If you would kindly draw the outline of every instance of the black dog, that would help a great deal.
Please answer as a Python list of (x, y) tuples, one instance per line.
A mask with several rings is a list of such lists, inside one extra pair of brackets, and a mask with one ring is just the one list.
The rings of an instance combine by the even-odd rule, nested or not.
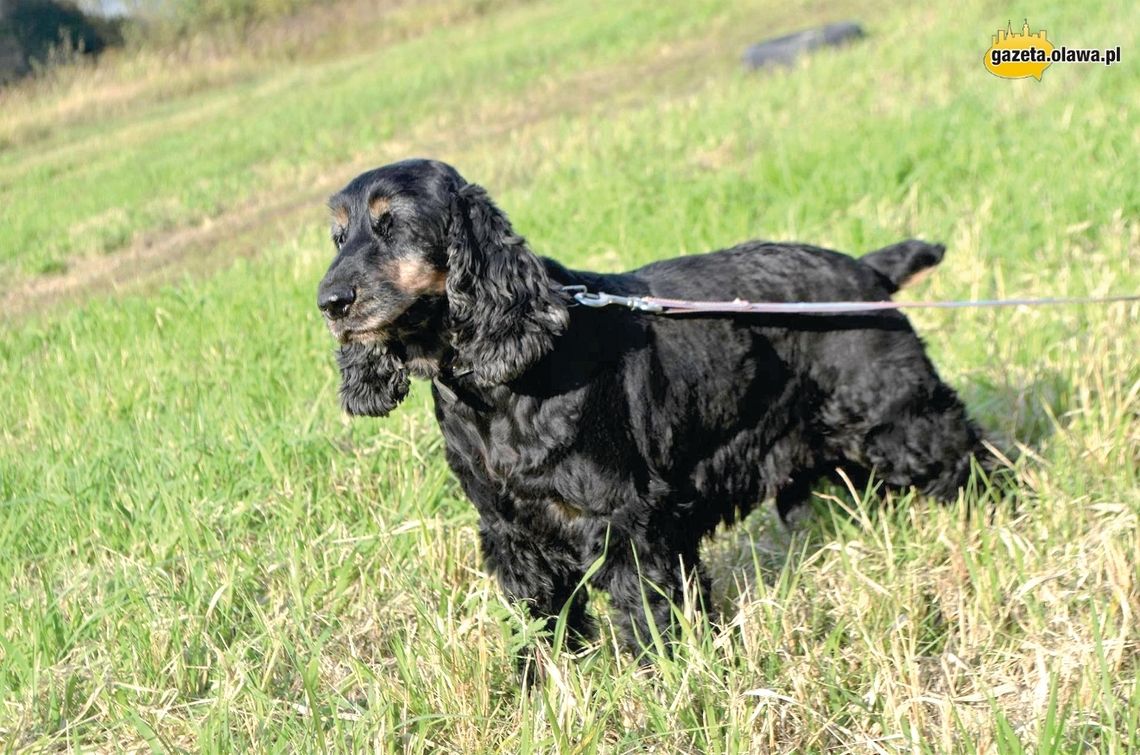
[(650, 619), (663, 631), (670, 627), (670, 601), (681, 600), (685, 574), (698, 574), (698, 544), (719, 522), (733, 520), (766, 498), (774, 498), (782, 515), (807, 498), (814, 482), (839, 468), (950, 501), (967, 482), (975, 456), (988, 467), (980, 435), (954, 391), (941, 381), (905, 316), (897, 312), (845, 316), (691, 315), (674, 317), (577, 306), (562, 287), (581, 284), (590, 291), (703, 300), (747, 299), (753, 301), (887, 300), (907, 279), (940, 262), (943, 247), (910, 240), (856, 259), (801, 244), (749, 242), (728, 250), (658, 262), (626, 274), (606, 275), (576, 271), (534, 255), (481, 187), (466, 182), (450, 165), (412, 159), (362, 174), (331, 199), (336, 257), (319, 288), (318, 304), (340, 344), (341, 401), (349, 414), (384, 416), (406, 396), (409, 374), (432, 380), (435, 412), (446, 442), (446, 459), (479, 512), (483, 559), (509, 596), (541, 616), (555, 618), (567, 603), (569, 636), (579, 640), (592, 632), (582, 582), (586, 568), (605, 555), (591, 582), (608, 590), (632, 647), (648, 642)]

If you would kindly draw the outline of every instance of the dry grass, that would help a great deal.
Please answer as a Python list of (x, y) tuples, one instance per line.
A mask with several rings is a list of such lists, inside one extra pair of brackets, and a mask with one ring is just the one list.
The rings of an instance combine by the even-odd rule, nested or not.
[[(0, 130), (12, 143), (0, 156), (0, 260), (12, 269), (0, 361), (0, 734), (6, 750), (752, 752), (1140, 752), (1140, 566), (1140, 307), (926, 313), (913, 316), (940, 370), (1005, 446), (1019, 449), (1016, 492), (997, 501), (981, 482), (969, 508), (825, 487), (799, 526), (788, 531), (765, 509), (706, 548), (722, 618), (711, 624), (683, 604), (681, 648), (649, 670), (617, 651), (610, 626), (581, 658), (550, 650), (543, 689), (521, 695), (510, 657), (535, 631), (480, 569), (474, 513), (447, 470), (423, 386), (389, 420), (353, 423), (339, 414), (331, 354), (311, 297), (329, 256), (322, 197), (362, 167), (419, 152), (445, 158), (488, 187), (538, 249), (575, 265), (616, 269), (757, 237), (796, 237), (858, 252), (913, 234), (947, 241), (947, 262), (907, 296), (937, 298), (1130, 292), (1140, 284), (1136, 70), (1052, 67), (1040, 83), (997, 81), (979, 63), (995, 11), (981, 3), (939, 10), (817, 4), (724, 6), (711, 2), (680, 5), (499, 5), (435, 28), (451, 4), (409, 5), (390, 11), (426, 20), (420, 31), (369, 51), (366, 28), (312, 33), (332, 43), (293, 63), (211, 52), (193, 60), (169, 92), (143, 57), (8, 93)], [(747, 38), (852, 14), (873, 20), (871, 41), (769, 76), (744, 76), (734, 54)], [(1037, 8), (1053, 39), (1136, 48), (1135, 10), (1120, 4), (1097, 9)], [(85, 179), (133, 192), (141, 155), (157, 177), (149, 191), (81, 199)], [(195, 141), (227, 129), (239, 150), (203, 155)], [(27, 207), (46, 213), (59, 238), (35, 231)], [(282, 128), (261, 124), (269, 107)], [(375, 75), (399, 63), (402, 77)]]
[(106, 53), (97, 64), (81, 57), (60, 68), (47, 69), (30, 81), (0, 90), (0, 106), (7, 112), (0, 124), (0, 147), (26, 146), (86, 124), (100, 125), (115, 119), (132, 120), (149, 107), (263, 78), (275, 66), (326, 62), (331, 59), (367, 54), (444, 27), (458, 25), (510, 5), (510, 0), (486, 0), (475, 4), (443, 0), (340, 0), (333, 4), (315, 4), (298, 16), (264, 20), (230, 37), (225, 29), (192, 35), (172, 45), (140, 47)]

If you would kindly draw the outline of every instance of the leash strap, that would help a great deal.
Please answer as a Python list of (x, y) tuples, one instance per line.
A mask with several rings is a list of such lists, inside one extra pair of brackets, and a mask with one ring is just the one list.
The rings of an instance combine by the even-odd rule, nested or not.
[(571, 295), (578, 304), (593, 308), (620, 306), (636, 311), (654, 314), (723, 313), (810, 314), (835, 314), (908, 309), (949, 309), (1030, 306), (1063, 306), (1128, 302), (1140, 302), (1140, 295), (1117, 295), (1101, 297), (1036, 298), (932, 301), (931, 302), (887, 301), (776, 302), (750, 302), (740, 299), (729, 301), (695, 301), (648, 296), (623, 296), (600, 292), (589, 292), (585, 286), (565, 286), (562, 290)]

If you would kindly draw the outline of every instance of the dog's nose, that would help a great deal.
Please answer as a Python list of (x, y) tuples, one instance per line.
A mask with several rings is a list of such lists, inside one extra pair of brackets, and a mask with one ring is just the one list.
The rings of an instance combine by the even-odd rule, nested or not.
[(345, 316), (356, 297), (354, 289), (345, 287), (332, 289), (321, 293), (318, 298), (318, 307), (330, 319), (339, 319)]

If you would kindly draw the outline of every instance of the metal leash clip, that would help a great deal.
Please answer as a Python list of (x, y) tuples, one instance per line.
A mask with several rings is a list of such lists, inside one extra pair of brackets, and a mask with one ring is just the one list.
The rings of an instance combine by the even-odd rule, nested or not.
[(566, 294), (575, 300), (568, 306), (578, 306), (580, 303), (577, 298), (579, 294), (584, 294), (588, 292), (585, 285), (571, 285), (567, 286), (561, 286), (559, 289), (560, 293)]
[(631, 310), (652, 313), (659, 313), (664, 311), (664, 307), (647, 301), (641, 297), (622, 296), (599, 292), (595, 293), (589, 292), (584, 285), (575, 285), (571, 286), (563, 286), (562, 291), (571, 294), (577, 304), (593, 308), (600, 308), (611, 305), (616, 305), (625, 307)]

